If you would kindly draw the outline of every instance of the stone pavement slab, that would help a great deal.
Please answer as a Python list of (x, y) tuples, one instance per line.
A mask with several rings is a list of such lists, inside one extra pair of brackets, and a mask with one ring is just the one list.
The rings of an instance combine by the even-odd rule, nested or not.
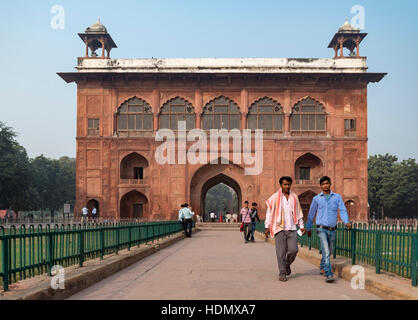
[(235, 231), (202, 230), (191, 238), (186, 238), (148, 257), (78, 293), (69, 298), (73, 300), (148, 300), (152, 299), (161, 300), (222, 300), (226, 299), (237, 300), (285, 300), (289, 299), (362, 300), (379, 300), (379, 297), (364, 290), (353, 290), (349, 282), (337, 278), (334, 283), (325, 283), (324, 277), (320, 275), (317, 267), (299, 258), (292, 265), (292, 272), (287, 282), (278, 282), (278, 269), (274, 246), (261, 240), (245, 244), (241, 232)]

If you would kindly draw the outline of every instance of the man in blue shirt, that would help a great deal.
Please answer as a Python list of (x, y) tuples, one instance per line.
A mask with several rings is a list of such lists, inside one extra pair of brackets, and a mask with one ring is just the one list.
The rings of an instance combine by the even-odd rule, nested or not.
[(308, 216), (308, 221), (306, 227), (308, 237), (311, 237), (311, 230), (315, 214), (317, 214), (316, 221), (318, 236), (320, 240), (322, 255), (320, 266), (320, 273), (326, 275), (326, 282), (333, 282), (334, 280), (331, 268), (330, 256), (334, 246), (336, 228), (337, 224), (338, 210), (341, 218), (346, 225), (347, 229), (351, 228), (346, 208), (340, 195), (331, 191), (331, 181), (329, 177), (325, 176), (320, 179), (320, 187), (324, 191), (314, 197), (311, 204)]
[(192, 230), (193, 222), (192, 217), (193, 219), (193, 214), (188, 207), (188, 204), (186, 203), (182, 205), (182, 208), (179, 212), (179, 220), (182, 221), (183, 221), (184, 227), (184, 229), (186, 233), (186, 237), (192, 237)]

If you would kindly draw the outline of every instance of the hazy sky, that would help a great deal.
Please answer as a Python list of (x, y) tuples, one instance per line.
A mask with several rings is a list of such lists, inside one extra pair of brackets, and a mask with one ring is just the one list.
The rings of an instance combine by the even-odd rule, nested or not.
[[(74, 71), (77, 57), (85, 55), (85, 47), (77, 34), (96, 22), (98, 15), (119, 47), (111, 52), (112, 58), (138, 58), (253, 57), (287, 57), (328, 58), (333, 57), (333, 50), (327, 48), (329, 41), (348, 16), (349, 22), (355, 15), (350, 12), (353, 6), (360, 5), (365, 9), (365, 30), (369, 34), (361, 45), (360, 54), (368, 57), (369, 72), (388, 72), (387, 76), (378, 84), (370, 84), (368, 88), (368, 111), (369, 155), (390, 153), (398, 156), (402, 160), (410, 157), (418, 158), (417, 126), (418, 113), (417, 102), (418, 82), (415, 77), (418, 70), (418, 29), (416, 19), (418, 11), (418, 1), (358, 1), (332, 0), (316, 1), (210, 0), (190, 1), (90, 0), (86, 1), (70, 0), (38, 1), (2, 0), (0, 4), (0, 119), (19, 133), (18, 140), (26, 149), (31, 158), (43, 154), (48, 157), (75, 156), (76, 112), (76, 84), (66, 84), (56, 73)], [(50, 24), (54, 16), (50, 9), (55, 5), (61, 5), (65, 11), (65, 29), (53, 29)]]

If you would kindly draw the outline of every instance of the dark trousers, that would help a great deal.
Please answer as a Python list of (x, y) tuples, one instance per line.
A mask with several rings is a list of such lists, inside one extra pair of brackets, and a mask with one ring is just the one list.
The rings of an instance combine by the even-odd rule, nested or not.
[(180, 220), (180, 222), (182, 226), (184, 232), (187, 236), (187, 233), (185, 219), (181, 219), (183, 220)]
[(184, 227), (186, 234), (187, 237), (191, 237), (192, 231), (193, 222), (192, 219), (185, 219), (184, 222)]
[(244, 238), (246, 242), (250, 240), (251, 235), (252, 231), (252, 224), (251, 222), (249, 223), (244, 223), (243, 226), (243, 230)]
[(252, 227), (251, 236), (251, 240), (255, 240), (254, 236), (256, 228), (256, 222), (254, 222), (256, 221), (252, 222)]
[(298, 250), (297, 239), (297, 231), (288, 231), (282, 230), (274, 235), (278, 266), (280, 275), (286, 275), (286, 268), (290, 267), (291, 263), (295, 260)]

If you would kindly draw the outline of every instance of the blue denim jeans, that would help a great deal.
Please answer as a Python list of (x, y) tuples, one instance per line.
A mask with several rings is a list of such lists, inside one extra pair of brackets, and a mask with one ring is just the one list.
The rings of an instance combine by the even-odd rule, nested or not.
[(252, 229), (251, 236), (251, 240), (255, 240), (254, 235), (256, 226), (256, 222), (254, 222), (256, 221), (252, 222)]
[(320, 265), (320, 269), (326, 270), (325, 271), (326, 276), (333, 276), (330, 258), (333, 250), (335, 239), (335, 230), (332, 231), (321, 228), (319, 228), (318, 231), (318, 236), (320, 240), (321, 249), (322, 253), (322, 257)]

